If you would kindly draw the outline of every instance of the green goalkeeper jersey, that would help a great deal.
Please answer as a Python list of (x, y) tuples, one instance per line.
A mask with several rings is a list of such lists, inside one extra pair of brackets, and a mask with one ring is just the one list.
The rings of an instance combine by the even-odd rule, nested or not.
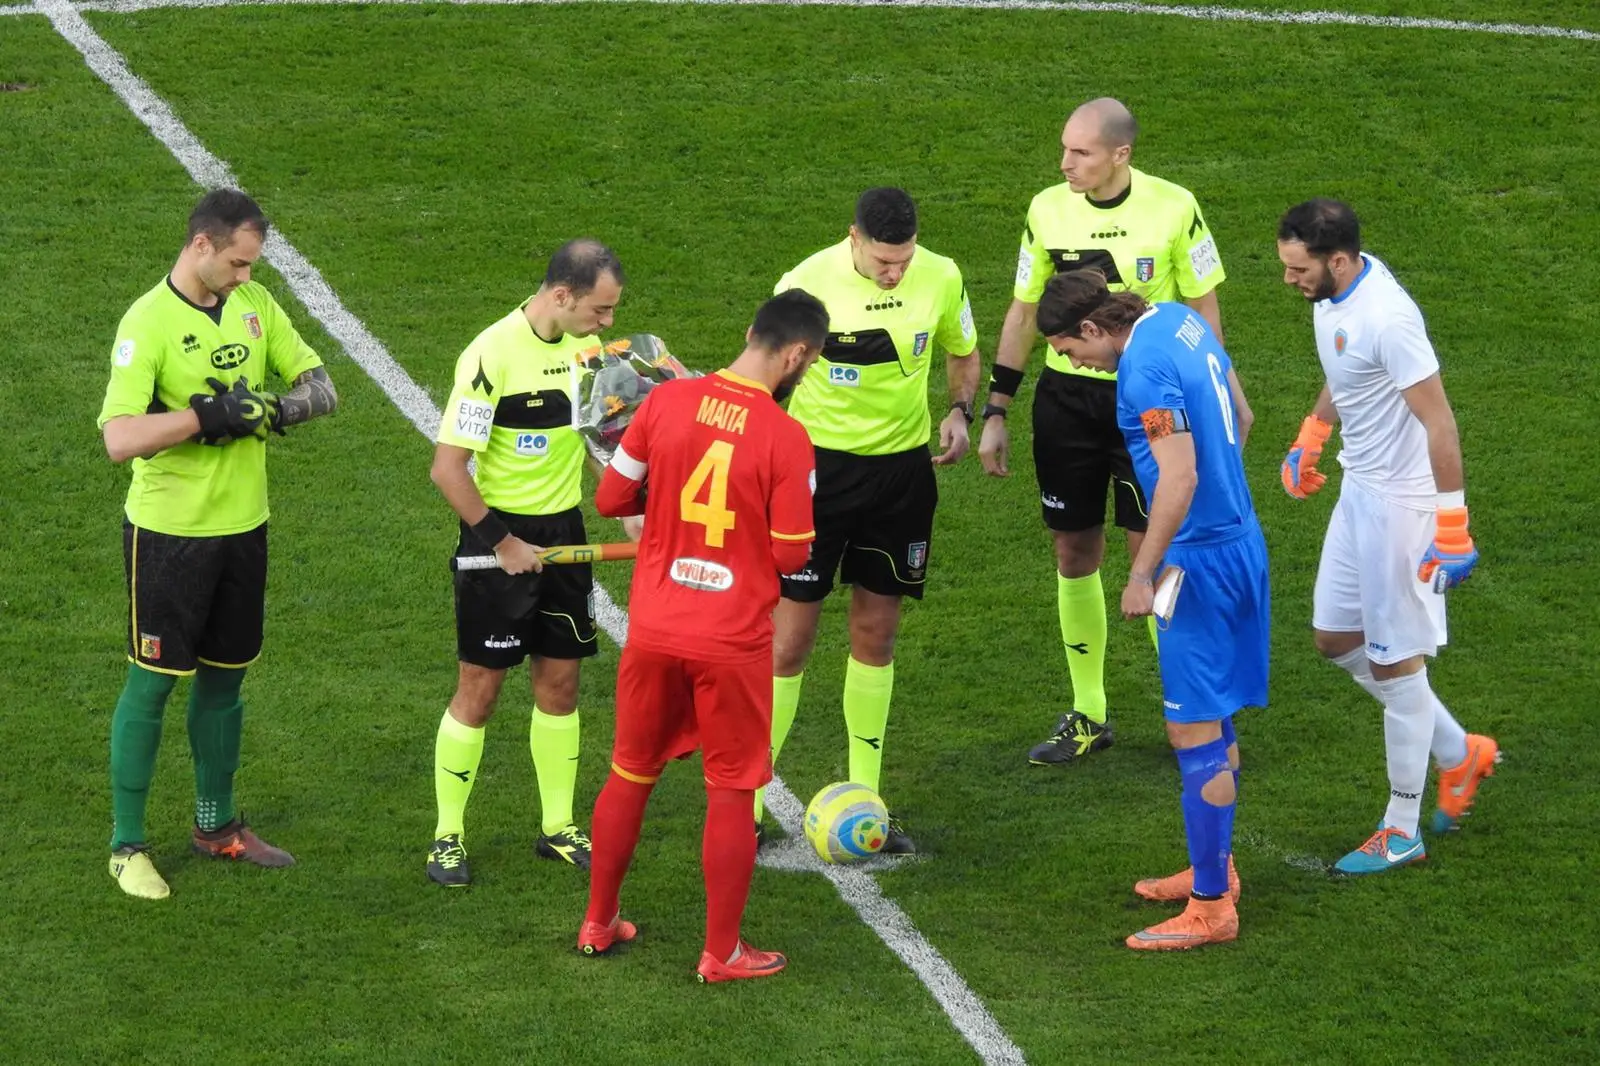
[(553, 515), (579, 505), (585, 448), (575, 422), (580, 353), (597, 346), (595, 339), (567, 335), (550, 342), (536, 336), (522, 305), (485, 329), (469, 344), (457, 361), (453, 388), (443, 413), (436, 441), (477, 452), (474, 479), (487, 506), (521, 515)]
[(787, 410), (806, 427), (814, 446), (861, 455), (893, 454), (925, 445), (930, 437), (927, 376), (935, 349), (959, 357), (973, 353), (978, 339), (959, 267), (950, 259), (918, 246), (898, 286), (887, 291), (855, 270), (849, 238), (808, 258), (780, 279), (775, 292), (799, 287), (821, 300), (829, 313), (829, 331), (823, 352), (795, 389)]
[[(286, 383), (323, 363), (300, 336), (268, 290), (256, 282), (242, 283), (212, 309), (194, 305), (165, 278), (131, 305), (120, 323), (112, 352), (110, 379), (97, 423), (102, 427), (115, 417), (185, 409), (192, 394), (212, 392), (207, 377), (231, 386), (239, 378), (260, 389), (272, 374)], [(220, 536), (249, 531), (268, 519), (265, 439), (249, 437), (211, 446), (188, 440), (132, 462), (132, 479), (124, 508), (129, 521), (141, 528), (176, 536)]]
[[(1121, 196), (1100, 204), (1063, 183), (1039, 192), (1030, 205), (1022, 237), (1014, 288), (1014, 299), (1036, 305), (1051, 275), (1090, 268), (1104, 273), (1112, 291), (1135, 291), (1151, 304), (1199, 298), (1212, 290), (1226, 278), (1216, 244), (1191, 193), (1180, 186), (1131, 168), (1131, 183)], [(1064, 373), (1114, 381), (1116, 374), (1072, 367), (1067, 357), (1047, 349), (1047, 366)]]

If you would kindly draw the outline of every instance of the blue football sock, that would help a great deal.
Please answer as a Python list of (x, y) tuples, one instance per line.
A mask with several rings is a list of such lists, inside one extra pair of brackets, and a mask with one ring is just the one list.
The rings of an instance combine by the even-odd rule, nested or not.
[(1194, 874), (1194, 896), (1218, 898), (1227, 892), (1227, 859), (1230, 850), (1234, 805), (1217, 806), (1205, 801), (1202, 791), (1206, 784), (1221, 773), (1228, 771), (1227, 744), (1220, 738), (1212, 742), (1176, 751), (1183, 783), (1182, 803), (1190, 861)]

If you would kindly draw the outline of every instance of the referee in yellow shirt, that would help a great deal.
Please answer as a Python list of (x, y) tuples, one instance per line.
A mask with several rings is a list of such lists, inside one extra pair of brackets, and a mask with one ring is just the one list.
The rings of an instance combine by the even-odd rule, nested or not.
[(482, 331), (460, 355), (436, 442), (431, 478), (460, 520), (459, 556), (494, 552), (501, 568), (454, 575), (459, 683), (437, 729), (434, 773), (438, 820), (427, 864), (429, 879), (446, 887), (465, 887), (471, 880), (465, 845), (464, 811), (479, 768), (485, 733), (507, 671), (528, 658), (534, 694), (529, 743), (541, 804), (541, 832), (534, 845), (537, 856), (589, 869), (590, 840), (574, 821), (573, 805), (579, 753), (578, 687), (580, 662), (597, 651), (590, 566), (583, 564), (543, 569), (536, 553), (543, 546), (585, 543), (580, 484), (587, 453), (575, 420), (579, 354), (594, 345), (593, 335), (611, 325), (625, 277), (614, 252), (592, 239), (567, 241), (552, 257), (538, 293)]
[[(806, 429), (816, 452), (815, 540), (806, 570), (782, 578), (781, 598), (774, 614), (774, 694), (772, 755), (775, 763), (796, 713), (804, 670), (817, 635), (822, 605), (837, 579), (852, 586), (849, 620), (850, 649), (842, 701), (848, 740), (849, 778), (877, 791), (894, 678), (894, 649), (903, 598), (922, 599), (938, 493), (932, 466), (956, 464), (967, 451), (981, 364), (971, 310), (958, 264), (919, 244), (915, 202), (903, 189), (884, 187), (862, 193), (847, 238), (806, 258), (778, 282), (777, 291), (800, 287), (823, 301), (829, 313), (829, 330), (822, 355), (800, 381), (788, 410)], [(938, 453), (930, 453), (929, 370), (938, 352), (943, 352), (950, 401), (937, 430)], [(891, 816), (885, 853), (908, 854), (916, 848), (897, 818)], [(755, 817), (760, 835), (760, 792)]]
[[(1035, 309), (1048, 279), (1056, 273), (1093, 269), (1104, 274), (1112, 291), (1134, 291), (1150, 302), (1182, 300), (1203, 316), (1220, 339), (1223, 335), (1215, 288), (1225, 277), (1217, 246), (1190, 191), (1135, 169), (1130, 163), (1139, 125), (1121, 102), (1103, 97), (1076, 108), (1063, 129), (1061, 171), (1066, 180), (1037, 194), (1030, 205), (1022, 238), (1012, 301), (1002, 327), (980, 439), (980, 460), (989, 475), (1008, 476), (1009, 435), (1005, 419), (1037, 337)], [(1139, 550), (1149, 512), (1117, 424), (1115, 374), (1073, 368), (1067, 358), (1049, 350), (1033, 406), (1033, 449), (1044, 522), (1053, 534), (1058, 574), (1058, 612), (1074, 698), (1049, 737), (1030, 751), (1028, 760), (1037, 765), (1069, 763), (1112, 744), (1103, 679), (1107, 620), (1100, 568), (1105, 546), (1104, 525), (1108, 485), (1114, 494), (1114, 521), (1126, 531), (1130, 558)], [(1241, 443), (1252, 418), (1249, 409), (1239, 411)]]

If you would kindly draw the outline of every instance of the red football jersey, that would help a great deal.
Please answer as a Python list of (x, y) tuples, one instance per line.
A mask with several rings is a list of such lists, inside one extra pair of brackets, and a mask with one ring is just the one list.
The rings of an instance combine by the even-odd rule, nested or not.
[(629, 641), (657, 651), (700, 660), (741, 661), (772, 652), (772, 614), (779, 597), (779, 574), (802, 570), (813, 538), (814, 453), (806, 430), (777, 404), (762, 385), (725, 370), (705, 377), (667, 382), (653, 390), (637, 412), (601, 482), (595, 503), (603, 515), (638, 513), (637, 497), (641, 481), (646, 488), (645, 525), (631, 588)]

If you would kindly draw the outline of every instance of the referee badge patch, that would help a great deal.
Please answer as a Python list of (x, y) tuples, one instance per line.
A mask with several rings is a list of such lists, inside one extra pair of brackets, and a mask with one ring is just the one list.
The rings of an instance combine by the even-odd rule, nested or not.
[(928, 346), (930, 333), (926, 332), (919, 332), (914, 335), (912, 357), (915, 358), (921, 358), (926, 353)]
[(1138, 257), (1136, 261), (1135, 277), (1139, 283), (1148, 283), (1153, 279), (1155, 271), (1155, 261), (1153, 257)]
[(923, 569), (927, 560), (928, 542), (914, 542), (909, 547), (907, 557), (907, 565), (914, 571), (919, 571)]
[(157, 635), (153, 635), (145, 633), (139, 633), (139, 659), (154, 661), (161, 659), (161, 638)]
[(259, 318), (256, 312), (247, 312), (242, 315), (244, 324), (249, 335), (253, 339), (261, 339), (262, 335), (262, 330)]

